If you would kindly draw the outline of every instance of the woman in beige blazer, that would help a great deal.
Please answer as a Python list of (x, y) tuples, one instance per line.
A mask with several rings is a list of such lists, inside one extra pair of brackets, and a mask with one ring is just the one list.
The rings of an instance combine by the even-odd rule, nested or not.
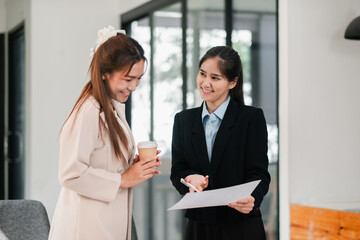
[(155, 174), (160, 174), (157, 168), (161, 163), (159, 157), (153, 157), (140, 161), (135, 153), (135, 143), (130, 129), (125, 118), (125, 102), (138, 85), (143, 74), (145, 59), (143, 48), (133, 39), (122, 32), (110, 26), (99, 31), (97, 40), (93, 49), (93, 58), (89, 70), (91, 79), (85, 86), (80, 96), (68, 117), (61, 131), (60, 139), (59, 180), (62, 187), (49, 234), (49, 239), (59, 239), (63, 240), (80, 239), (91, 240), (89, 239), (103, 240), (107, 239), (130, 240), (131, 236), (132, 203), (133, 197), (132, 187), (150, 178)]

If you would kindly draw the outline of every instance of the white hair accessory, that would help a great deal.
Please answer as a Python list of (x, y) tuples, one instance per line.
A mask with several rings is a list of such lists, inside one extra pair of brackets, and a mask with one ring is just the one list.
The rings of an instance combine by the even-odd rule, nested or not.
[(117, 30), (112, 26), (109, 25), (109, 26), (99, 30), (98, 32), (96, 41), (94, 45), (95, 46), (90, 49), (90, 56), (94, 56), (95, 53), (100, 46), (110, 38), (116, 36), (118, 32), (119, 33), (126, 34), (125, 30)]

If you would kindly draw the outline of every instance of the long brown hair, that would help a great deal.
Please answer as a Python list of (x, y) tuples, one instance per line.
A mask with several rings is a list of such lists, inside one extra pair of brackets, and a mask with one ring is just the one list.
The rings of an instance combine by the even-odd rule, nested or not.
[(230, 97), (239, 103), (244, 104), (243, 87), (243, 76), (242, 65), (240, 57), (237, 51), (232, 48), (228, 46), (216, 46), (209, 49), (201, 59), (199, 63), (199, 68), (201, 67), (202, 63), (206, 60), (210, 58), (215, 58), (219, 59), (218, 64), (219, 69), (223, 75), (227, 78), (229, 82), (234, 81), (237, 77), (237, 82), (234, 88), (232, 88), (229, 92)]
[(90, 80), (85, 86), (65, 122), (66, 122), (75, 110), (78, 112), (84, 102), (92, 95), (98, 102), (100, 106), (100, 110), (104, 113), (109, 132), (110, 137), (115, 153), (118, 158), (122, 159), (124, 156), (120, 149), (120, 143), (124, 145), (126, 149), (128, 146), (128, 140), (124, 131), (118, 122), (114, 114), (111, 102), (111, 92), (106, 80), (102, 80), (105, 73), (111, 74), (116, 71), (125, 71), (129, 72), (134, 64), (142, 60), (146, 61), (143, 49), (137, 41), (126, 35), (119, 33), (115, 36), (110, 38), (98, 48), (94, 55), (89, 68)]

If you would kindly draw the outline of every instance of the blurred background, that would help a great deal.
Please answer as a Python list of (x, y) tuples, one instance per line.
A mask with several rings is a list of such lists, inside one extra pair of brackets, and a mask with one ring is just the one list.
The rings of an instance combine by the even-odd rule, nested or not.
[(265, 1), (259, 2), (255, 5), (252, 1), (198, 1), (163, 1), (152, 10), (153, 3), (149, 3), (124, 14), (121, 18), (122, 27), (132, 36), (139, 41), (146, 50), (149, 65), (147, 72), (137, 90), (131, 97), (131, 110), (127, 115), (131, 124), (135, 139), (148, 139), (155, 140), (160, 146), (163, 165), (159, 168), (163, 174), (135, 188), (134, 217), (140, 239), (182, 239), (185, 225), (184, 212), (180, 211), (166, 211), (181, 197), (170, 183), (172, 125), (175, 114), (181, 110), (200, 106), (202, 102), (196, 86), (196, 79), (199, 60), (210, 47), (229, 44), (238, 51), (242, 59), (244, 70), (244, 87), (246, 104), (263, 108), (267, 119), (269, 138), (269, 156), (272, 179), (270, 190), (261, 207), (268, 236), (272, 239), (277, 239), (278, 224), (277, 189), (278, 139), (277, 110), (277, 28), (276, 1)]
[(134, 218), (140, 240), (182, 239), (185, 225), (184, 211), (166, 211), (182, 197), (174, 190), (169, 179), (171, 159), (171, 140), (173, 116), (181, 110), (199, 106), (201, 102), (195, 83), (199, 60), (206, 50), (215, 45), (230, 45), (238, 51), (243, 62), (245, 103), (262, 108), (266, 117), (269, 136), (268, 143), (269, 168), (272, 178), (270, 189), (261, 206), (268, 239), (289, 239), (289, 204), (298, 204), (342, 210), (358, 211), (360, 207), (360, 191), (357, 186), (360, 180), (360, 106), (360, 76), (358, 68), (360, 64), (360, 41), (346, 40), (343, 36), (348, 23), (360, 14), (360, 2), (356, 0), (332, 0), (330, 5), (328, 0), (261, 0), (257, 1), (245, 0), (108, 0), (104, 1), (94, 0), (0, 0), (0, 133), (2, 137), (0, 141), (0, 199), (35, 199), (44, 203), (51, 221), (60, 189), (57, 177), (60, 128), (88, 79), (87, 72), (91, 59), (89, 54), (99, 29), (109, 25), (124, 29), (144, 47), (148, 61), (147, 71), (140, 84), (127, 103), (127, 117), (136, 141), (151, 140), (157, 141), (162, 151), (162, 175), (157, 176), (135, 188), (134, 205)]

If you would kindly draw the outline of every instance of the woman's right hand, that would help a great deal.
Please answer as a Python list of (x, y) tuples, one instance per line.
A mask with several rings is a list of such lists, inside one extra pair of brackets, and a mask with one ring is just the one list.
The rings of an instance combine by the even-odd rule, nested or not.
[(129, 167), (121, 176), (121, 181), (120, 188), (128, 188), (133, 187), (152, 177), (153, 177), (154, 173), (156, 175), (158, 175), (162, 173), (156, 169), (161, 165), (160, 158), (161, 157), (156, 156), (145, 159), (140, 161), (136, 161), (137, 155), (135, 158), (134, 164)]
[[(207, 174), (205, 177), (202, 175), (196, 174), (192, 174), (194, 175), (189, 175), (183, 180), (186, 182), (190, 183), (194, 186), (200, 191), (201, 191), (207, 187), (208, 185), (208, 180), (209, 176)], [(190, 188), (189, 187), (189, 191), (190, 193), (194, 192), (194, 189)]]

